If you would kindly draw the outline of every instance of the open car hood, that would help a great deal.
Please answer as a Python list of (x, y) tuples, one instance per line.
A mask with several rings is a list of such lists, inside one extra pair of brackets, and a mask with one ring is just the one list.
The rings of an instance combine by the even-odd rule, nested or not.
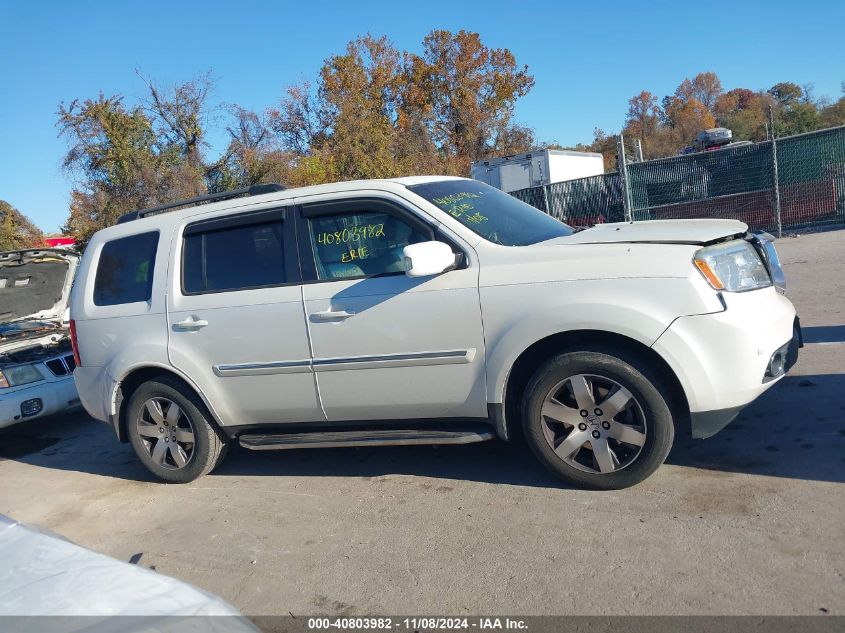
[(0, 326), (17, 321), (30, 320), (48, 323), (60, 323), (65, 320), (72, 281), (79, 259), (79, 254), (63, 249), (33, 249), (18, 251), (0, 252)]
[(702, 219), (690, 219), (686, 220), (671, 220), (639, 221), (631, 223), (619, 223), (601, 224), (568, 236), (544, 242), (544, 244), (586, 244), (609, 243), (664, 243), (702, 245), (745, 234), (749, 228), (745, 223), (734, 220)]

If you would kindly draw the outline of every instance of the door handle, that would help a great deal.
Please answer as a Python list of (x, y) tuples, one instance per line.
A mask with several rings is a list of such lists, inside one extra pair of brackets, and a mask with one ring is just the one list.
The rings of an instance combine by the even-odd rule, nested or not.
[(338, 321), (347, 319), (355, 315), (355, 312), (351, 312), (344, 310), (332, 311), (331, 309), (326, 311), (317, 312), (311, 314), (312, 320), (321, 322), (330, 321)]
[(173, 324), (173, 329), (177, 331), (196, 331), (208, 325), (208, 321), (197, 319), (193, 317)]

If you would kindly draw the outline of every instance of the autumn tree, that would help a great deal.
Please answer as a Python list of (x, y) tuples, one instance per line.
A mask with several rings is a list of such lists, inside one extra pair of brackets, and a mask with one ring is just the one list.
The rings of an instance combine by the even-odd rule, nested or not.
[(530, 149), (534, 139), (529, 129), (512, 125), (516, 101), (530, 91), (535, 83), (526, 66), (520, 66), (509, 49), (492, 49), (483, 44), (478, 33), (462, 31), (455, 33), (444, 30), (434, 30), (424, 38), (422, 56), (409, 56), (411, 78), (423, 88), (414, 92), (416, 99), (408, 98), (408, 103), (430, 116), (432, 137), (437, 148), (447, 159), (449, 173), (467, 173), (471, 161), (494, 154), (509, 154)]
[(0, 251), (18, 250), (27, 248), (40, 247), (44, 241), (43, 233), (23, 214), (8, 202), (0, 199)]
[(329, 114), (325, 103), (318, 90), (313, 89), (310, 82), (304, 81), (288, 87), (278, 106), (268, 110), (268, 124), (273, 131), (283, 151), (287, 152), (291, 155), (294, 167), (284, 184), (298, 186), (330, 182), (336, 175), (331, 157), (325, 145), (330, 131)]
[(288, 87), (278, 107), (268, 109), (268, 123), (283, 147), (300, 156), (306, 156), (313, 148), (322, 146), (328, 126), (327, 115), (310, 82), (305, 81)]
[(421, 55), (398, 51), (387, 38), (368, 35), (348, 43), (345, 53), (327, 58), (315, 86), (305, 83), (290, 87), (278, 106), (269, 113), (271, 127), (277, 134), (282, 147), (297, 157), (291, 176), (295, 184), (308, 184), (335, 179), (381, 177), (420, 173), (468, 174), (470, 161), (493, 154), (514, 153), (530, 149), (534, 143), (533, 131), (513, 121), (515, 102), (533, 87), (533, 79), (525, 66), (519, 66), (510, 50), (485, 47), (477, 33), (461, 32), (432, 31), (424, 40)]
[(723, 93), (717, 100), (714, 108), (714, 112), (718, 125), (732, 130), (734, 141), (742, 140), (761, 141), (766, 140), (768, 132), (768, 109), (776, 105), (776, 101), (769, 93), (760, 91), (755, 92), (745, 88), (737, 88)]
[(210, 72), (196, 78), (164, 90), (151, 80), (141, 77), (147, 85), (149, 94), (145, 107), (152, 122), (156, 129), (158, 143), (165, 151), (170, 150), (177, 152), (186, 167), (195, 173), (190, 183), (198, 194), (205, 188), (202, 179), (208, 171), (203, 159), (203, 151), (206, 146), (205, 135), (206, 119), (208, 115), (208, 102), (213, 84)]
[(648, 146), (658, 133), (660, 125), (660, 119), (661, 113), (658, 98), (647, 91), (643, 91), (629, 100), (629, 106), (623, 131), (627, 137), (639, 139), (643, 142), (644, 146)]
[(97, 99), (77, 100), (59, 106), (57, 127), (70, 146), (62, 164), (75, 183), (71, 196), (70, 212), (64, 230), (74, 236), (83, 247), (95, 231), (114, 223), (121, 214), (131, 210), (194, 196), (207, 190), (207, 179), (217, 164), (207, 165), (203, 158), (204, 131), (203, 126), (211, 80), (205, 76), (165, 90), (148, 81), (150, 96), (146, 103), (126, 106), (121, 95), (107, 97), (101, 93)]
[(779, 136), (803, 133), (818, 129), (821, 125), (821, 118), (818, 106), (812, 96), (810, 83), (806, 88), (791, 82), (779, 82), (767, 91), (774, 100), (775, 133)]
[(667, 110), (667, 116), (674, 134), (673, 135), (676, 141), (681, 144), (690, 144), (701, 131), (715, 126), (716, 122), (714, 117), (702, 102), (694, 97), (686, 100), (676, 99), (671, 102)]
[(291, 152), (283, 150), (269, 120), (269, 113), (257, 113), (236, 105), (229, 108), (233, 121), (225, 127), (230, 139), (226, 150), (223, 155), (208, 171), (206, 179), (209, 191), (219, 192), (246, 187), (257, 184), (274, 182), (285, 183), (290, 182), (295, 159)]
[(150, 121), (139, 106), (126, 109), (120, 96), (106, 97), (102, 93), (96, 100), (74, 101), (67, 106), (60, 104), (58, 125), (61, 135), (67, 138), (70, 147), (62, 163), (77, 183), (71, 194), (71, 209), (65, 229), (83, 245), (96, 230), (114, 223), (120, 214), (136, 207), (156, 203), (159, 199), (157, 181), (161, 178), (162, 166), (155, 151), (156, 138)]
[(344, 54), (332, 56), (325, 60), (315, 89), (309, 81), (289, 87), (279, 106), (269, 111), (269, 126), (275, 132), (281, 148), (294, 157), (295, 167), (289, 175), (292, 185), (313, 184), (341, 179), (389, 177), (403, 172), (396, 149), (401, 146), (398, 107), (403, 82), (402, 55), (387, 38), (367, 35), (350, 42)]
[[(526, 151), (534, 145), (533, 130), (514, 122), (515, 103), (533, 87), (533, 79), (508, 49), (486, 47), (477, 33), (436, 30), (424, 38), (420, 55), (397, 49), (385, 36), (366, 35), (349, 42), (343, 52), (327, 57), (315, 81), (290, 86), (276, 107), (256, 112), (233, 104), (221, 111), (210, 102), (214, 87), (210, 73), (167, 88), (139, 74), (148, 91), (142, 102), (128, 106), (120, 95), (60, 104), (58, 128), (70, 147), (63, 164), (75, 181), (66, 228), (83, 246), (95, 231), (116, 221), (120, 215), (135, 208), (276, 180), (292, 186), (360, 178), (378, 178), (421, 173), (447, 173), (468, 175), (470, 162), (489, 155)], [(216, 114), (226, 115), (228, 143), (220, 155), (209, 159), (208, 130)]]
[(662, 102), (662, 118), (663, 124), (662, 133), (663, 145), (662, 150), (671, 147), (676, 150), (691, 144), (700, 131), (716, 126), (716, 120), (703, 103), (694, 97), (685, 97), (677, 95), (665, 97)]
[(723, 116), (752, 107), (754, 100), (759, 96), (755, 92), (746, 88), (735, 88), (723, 93), (717, 97), (713, 110), (716, 116)]
[(843, 96), (837, 101), (828, 105), (821, 110), (820, 115), (820, 124), (824, 127), (832, 127), (845, 125), (845, 82), (843, 82)]
[(401, 55), (387, 38), (368, 35), (349, 43), (345, 54), (333, 56), (326, 60), (320, 74), (320, 95), (329, 131), (323, 147), (331, 153), (334, 176), (343, 179), (392, 177), (402, 172), (394, 157), (398, 97), (403, 81), (401, 74)]
[(804, 133), (819, 129), (822, 121), (819, 110), (814, 103), (801, 103), (799, 102), (792, 105), (779, 111), (775, 121), (775, 131), (778, 136), (785, 136)]
[(589, 147), (585, 148), (590, 151), (602, 154), (604, 161), (604, 168), (606, 172), (616, 171), (617, 167), (617, 141), (615, 135), (611, 135), (599, 128), (594, 128), (593, 141)]
[(714, 72), (704, 72), (698, 74), (691, 80), (687, 78), (683, 80), (676, 90), (673, 96), (664, 98), (663, 103), (663, 110), (664, 120), (672, 132), (672, 137), (675, 143), (682, 146), (691, 143), (702, 130), (715, 126), (716, 122), (711, 110), (722, 92), (722, 84)]
[(644, 154), (650, 158), (672, 155), (691, 143), (699, 132), (717, 125), (731, 130), (735, 141), (743, 140), (762, 141), (769, 137), (769, 110), (773, 113), (775, 134), (782, 136), (812, 131), (821, 127), (845, 124), (845, 97), (835, 103), (813, 97), (812, 83), (801, 85), (791, 82), (779, 82), (766, 91), (755, 91), (745, 88), (735, 88), (724, 92), (719, 76), (712, 72), (704, 72), (682, 81), (673, 94), (659, 99), (645, 90), (630, 99), (623, 133), (629, 138), (637, 138), (643, 141)]
[(712, 112), (718, 97), (723, 91), (721, 82), (718, 77), (714, 72), (703, 72), (696, 75), (692, 80), (688, 79), (684, 79), (675, 92), (675, 97), (683, 101), (689, 101), (694, 99), (703, 105), (705, 109)]
[(803, 90), (798, 84), (790, 82), (779, 82), (770, 88), (768, 92), (781, 106), (786, 107), (799, 103), (803, 95)]

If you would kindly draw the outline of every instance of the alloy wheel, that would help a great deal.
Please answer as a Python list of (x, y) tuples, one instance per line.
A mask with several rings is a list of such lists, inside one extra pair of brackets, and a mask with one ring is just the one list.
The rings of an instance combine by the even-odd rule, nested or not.
[(641, 406), (630, 390), (611, 378), (588, 374), (577, 374), (560, 381), (549, 390), (541, 410), (543, 434), (547, 442), (556, 455), (568, 465), (585, 472), (603, 474), (621, 470), (636, 461), (646, 441), (647, 423)]
[(141, 408), (136, 421), (137, 431), (153, 462), (164, 468), (174, 470), (185, 467), (191, 460), (195, 447), (194, 427), (190, 419), (176, 402), (164, 397), (155, 397), (147, 400)]

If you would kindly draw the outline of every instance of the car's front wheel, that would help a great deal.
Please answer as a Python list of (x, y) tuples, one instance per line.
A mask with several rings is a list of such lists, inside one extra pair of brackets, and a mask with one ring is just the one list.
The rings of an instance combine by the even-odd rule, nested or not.
[(131, 445), (144, 466), (162, 480), (173, 483), (186, 483), (208, 473), (222, 460), (226, 446), (226, 440), (211, 421), (202, 403), (195, 394), (178, 382), (166, 376), (142, 384), (134, 391), (127, 408), (126, 426)]
[(567, 352), (554, 357), (538, 369), (528, 384), (523, 402), (523, 426), (527, 442), (541, 463), (554, 474), (570, 484), (590, 489), (619, 489), (637, 484), (654, 472), (665, 460), (671, 448), (674, 436), (674, 423), (661, 378), (643, 359), (622, 349), (597, 347), (591, 350)]

